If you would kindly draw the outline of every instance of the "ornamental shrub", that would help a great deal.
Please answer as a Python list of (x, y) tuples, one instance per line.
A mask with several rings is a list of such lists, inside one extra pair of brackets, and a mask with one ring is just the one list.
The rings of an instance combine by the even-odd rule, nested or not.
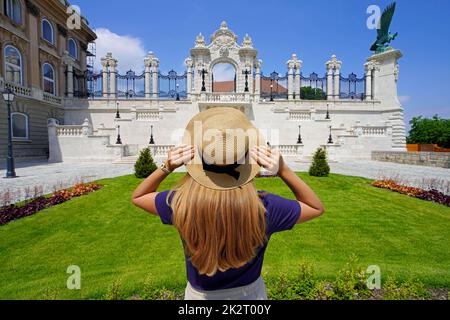
[(330, 172), (330, 168), (327, 161), (326, 151), (321, 148), (319, 148), (316, 152), (313, 158), (313, 162), (312, 165), (309, 170), (309, 174), (310, 176), (321, 177), (326, 177), (328, 176)]
[(136, 163), (135, 164), (135, 176), (138, 178), (146, 178), (152, 174), (153, 172), (157, 170), (157, 167), (153, 159), (149, 148), (145, 148), (147, 149), (142, 150), (138, 159)]

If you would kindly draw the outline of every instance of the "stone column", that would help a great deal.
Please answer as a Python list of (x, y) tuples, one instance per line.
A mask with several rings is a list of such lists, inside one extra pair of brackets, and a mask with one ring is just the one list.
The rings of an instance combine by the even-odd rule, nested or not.
[(294, 92), (293, 88), (294, 74), (294, 69), (295, 65), (293, 61), (291, 60), (290, 59), (287, 63), (288, 67), (288, 100), (293, 100), (294, 96), (293, 94)]
[(331, 59), (326, 63), (327, 69), (327, 99), (330, 100), (334, 98), (335, 100), (339, 100), (340, 92), (340, 70), (343, 63), (337, 59), (336, 55), (332, 55)]
[(372, 73), (373, 67), (370, 63), (366, 63), (365, 66), (365, 99), (368, 100), (372, 100)]
[(108, 67), (108, 54), (106, 57), (102, 58), (101, 57), (102, 71), (102, 90), (103, 98), (107, 98), (109, 93), (108, 86), (109, 81), (108, 80), (108, 76), (109, 72)]
[(399, 70), (398, 61), (402, 56), (401, 51), (393, 49), (380, 54), (376, 54), (367, 59), (367, 62), (372, 69), (372, 95), (373, 99), (380, 100), (382, 103), (390, 106), (395, 105), (401, 105), (398, 100), (397, 82), (399, 75)]
[(339, 100), (340, 98), (340, 65), (335, 69), (334, 78), (334, 96), (335, 100)]
[(110, 96), (112, 96), (112, 98), (116, 98), (117, 96), (117, 67), (118, 63), (117, 60), (116, 60), (111, 57), (108, 64), (109, 64), (110, 70)]
[(150, 97), (151, 99), (151, 78), (153, 58), (154, 58), (153, 54), (150, 52), (146, 58), (144, 59), (145, 71), (145, 98), (149, 99)]
[(297, 60), (297, 55), (293, 55), (293, 59), (295, 63), (295, 71), (296, 69), (295, 78), (295, 99), (300, 100), (301, 98), (301, 92), (302, 84), (301, 71), (303, 63), (303, 61), (298, 59)]
[(333, 94), (333, 69), (327, 66), (327, 100), (332, 100), (334, 95)]
[(186, 86), (187, 98), (190, 99), (191, 99), (192, 88), (193, 80), (193, 62), (191, 58), (187, 58), (185, 61), (185, 64), (187, 68), (187, 77)]
[(258, 100), (260, 99), (261, 89), (261, 72), (262, 60), (258, 60), (256, 63), (255, 68), (255, 89), (254, 93), (255, 95), (255, 99)]
[(158, 82), (159, 78), (159, 69), (158, 71), (159, 65), (159, 60), (156, 58), (153, 59), (152, 68), (152, 82), (153, 94), (153, 98), (158, 98), (159, 90)]
[(295, 99), (297, 100), (301, 100), (301, 73), (302, 61), (299, 60), (296, 64), (296, 68), (295, 83)]
[(70, 62), (68, 65), (67, 63), (67, 97), (69, 98), (73, 98), (74, 89), (73, 74), (73, 66)]

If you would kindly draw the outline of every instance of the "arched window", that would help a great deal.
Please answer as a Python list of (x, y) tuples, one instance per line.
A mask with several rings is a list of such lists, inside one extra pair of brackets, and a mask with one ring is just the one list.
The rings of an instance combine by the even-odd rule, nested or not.
[(212, 85), (213, 83), (212, 90), (214, 92), (236, 92), (236, 72), (235, 68), (232, 64), (228, 63), (219, 63), (214, 66), (213, 70), (212, 79)]
[(5, 8), (5, 13), (9, 18), (15, 22), (15, 23), (20, 24), (22, 23), (22, 16), (21, 5), (19, 0), (5, 0), (5, 4), (4, 2)]
[(56, 89), (55, 82), (55, 74), (54, 69), (51, 64), (45, 63), (43, 66), (43, 75), (44, 91), (51, 94), (55, 94), (55, 87)]
[(7, 45), (4, 50), (5, 72), (5, 77), (6, 81), (11, 82), (22, 85), (23, 83), (23, 77), (22, 73), (23, 67), (22, 60), (22, 56), (19, 50), (11, 45)]
[(11, 122), (11, 128), (12, 138), (15, 139), (24, 140), (28, 140), (29, 138), (29, 124), (28, 117), (26, 114), (20, 113), (12, 113), (11, 116), (12, 121)]
[(75, 59), (78, 59), (78, 48), (77, 44), (74, 39), (70, 38), (69, 37), (68, 44), (68, 51), (70, 55), (71, 56)]
[(48, 42), (52, 44), (54, 44), (54, 32), (52, 24), (48, 21), (49, 20), (44, 19), (42, 21), (42, 38)]

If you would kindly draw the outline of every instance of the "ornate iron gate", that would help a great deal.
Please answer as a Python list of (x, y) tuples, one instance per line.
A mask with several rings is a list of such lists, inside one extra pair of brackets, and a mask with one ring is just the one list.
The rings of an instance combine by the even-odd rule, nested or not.
[(166, 75), (161, 74), (163, 73), (159, 73), (158, 77), (159, 83), (159, 99), (173, 99), (178, 100), (187, 98), (187, 72), (179, 76), (176, 71), (172, 70)]
[(124, 97), (127, 99), (137, 98), (141, 98), (145, 97), (145, 72), (138, 76), (134, 71), (130, 70), (124, 75), (117, 74), (117, 97)]
[(341, 99), (364, 100), (365, 94), (365, 78), (358, 78), (356, 74), (352, 73), (347, 78), (340, 76), (340, 97)]

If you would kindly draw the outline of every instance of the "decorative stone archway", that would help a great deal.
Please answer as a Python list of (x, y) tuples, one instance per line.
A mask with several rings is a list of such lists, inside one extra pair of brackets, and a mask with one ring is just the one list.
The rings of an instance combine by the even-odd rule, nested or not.
[[(196, 39), (195, 46), (191, 51), (191, 58), (194, 68), (194, 80), (195, 86), (194, 93), (198, 94), (202, 92), (202, 86), (203, 79), (202, 70), (206, 71), (205, 78), (205, 88), (208, 93), (212, 92), (212, 76), (214, 66), (219, 63), (230, 63), (235, 67), (236, 73), (236, 93), (244, 93), (246, 78), (248, 83), (248, 88), (253, 88), (253, 77), (254, 69), (257, 63), (257, 50), (253, 48), (252, 39), (246, 34), (241, 45), (237, 43), (238, 37), (235, 33), (229, 30), (226, 22), (222, 22), (220, 28), (211, 37), (211, 43), (207, 46), (204, 36), (200, 33)], [(247, 70), (247, 77), (245, 73)]]

